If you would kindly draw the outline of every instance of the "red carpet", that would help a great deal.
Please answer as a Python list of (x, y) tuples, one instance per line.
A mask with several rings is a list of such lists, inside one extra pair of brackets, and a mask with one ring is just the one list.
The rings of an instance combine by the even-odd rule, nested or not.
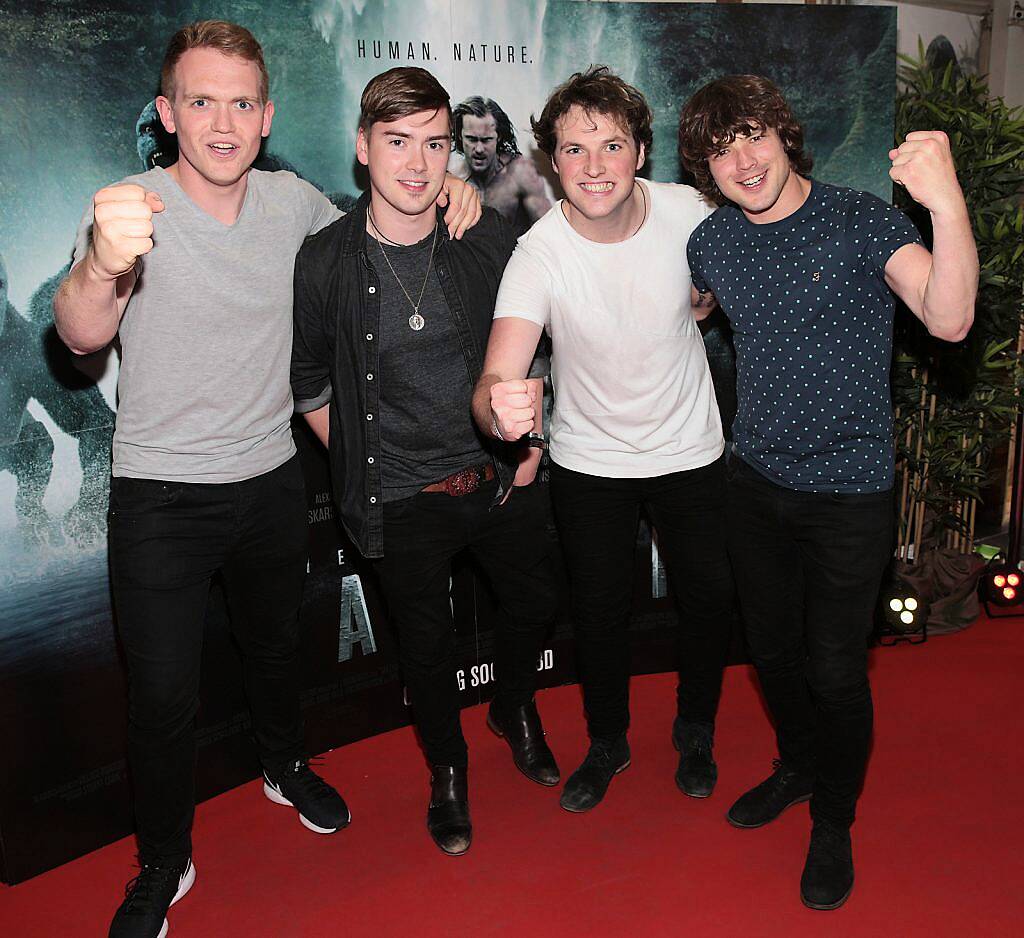
[[(965, 633), (873, 652), (876, 740), (854, 840), (858, 884), (846, 906), (831, 914), (805, 910), (797, 892), (809, 826), (806, 806), (799, 806), (765, 829), (741, 832), (727, 825), (722, 815), (735, 796), (770, 771), (772, 738), (747, 667), (728, 669), (718, 732), (719, 788), (706, 802), (686, 799), (672, 783), (676, 757), (669, 742), (674, 680), (664, 675), (635, 679), (633, 689), (632, 767), (614, 781), (605, 802), (589, 815), (571, 815), (558, 808), (558, 790), (534, 786), (513, 769), (506, 745), (485, 730), (483, 707), (463, 714), (473, 758), (470, 777), (475, 840), (468, 855), (447, 859), (434, 848), (424, 828), (427, 776), (410, 730), (396, 731), (328, 754), (322, 772), (343, 791), (354, 812), (353, 826), (332, 837), (315, 836), (299, 825), (293, 812), (267, 802), (254, 782), (199, 807), (195, 835), (197, 883), (170, 916), (172, 938), (251, 936), (664, 936), (997, 936), (1024, 935), (1024, 886), (1020, 675), (1024, 664), (1024, 620), (982, 621)], [(102, 936), (132, 867), (134, 844), (127, 839), (14, 888), (0, 887), (0, 936)], [(585, 742), (577, 688), (544, 691), (540, 707), (565, 776), (583, 755)]]

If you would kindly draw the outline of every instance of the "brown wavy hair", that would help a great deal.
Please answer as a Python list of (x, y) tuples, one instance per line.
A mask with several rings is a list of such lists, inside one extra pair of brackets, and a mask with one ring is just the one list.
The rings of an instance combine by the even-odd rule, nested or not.
[(389, 123), (410, 115), (426, 111), (446, 111), (450, 128), (452, 114), (449, 94), (432, 73), (419, 66), (395, 67), (372, 78), (365, 87), (361, 96), (359, 129), (368, 134), (373, 124), (379, 122)]
[(237, 24), (220, 20), (204, 20), (188, 24), (177, 31), (169, 42), (161, 68), (161, 94), (173, 102), (175, 86), (175, 68), (182, 55), (190, 49), (209, 48), (229, 56), (234, 56), (255, 63), (260, 73), (260, 94), (262, 103), (267, 103), (269, 92), (269, 78), (261, 46), (249, 30)]
[(549, 97), (538, 120), (531, 116), (531, 125), (537, 146), (551, 158), (557, 147), (556, 124), (574, 107), (578, 107), (588, 114), (594, 113), (609, 117), (631, 134), (638, 149), (643, 146), (648, 155), (653, 147), (652, 112), (643, 95), (636, 89), (611, 72), (607, 66), (592, 66), (584, 72), (576, 72), (564, 83), (556, 88)]
[(804, 177), (810, 174), (814, 160), (804, 149), (804, 132), (778, 88), (767, 78), (754, 75), (732, 75), (712, 81), (695, 93), (683, 108), (679, 120), (678, 138), (680, 159), (684, 167), (695, 177), (696, 187), (706, 197), (719, 204), (727, 201), (712, 177), (707, 158), (723, 145), (731, 143), (738, 134), (751, 135), (768, 127), (776, 132), (795, 171)]

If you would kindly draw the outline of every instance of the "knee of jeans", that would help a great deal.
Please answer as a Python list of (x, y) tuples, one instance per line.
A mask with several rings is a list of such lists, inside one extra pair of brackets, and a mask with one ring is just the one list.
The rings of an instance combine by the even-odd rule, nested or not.
[(191, 728), (199, 709), (198, 692), (177, 688), (153, 686), (143, 689), (133, 688), (130, 698), (129, 721), (133, 731), (170, 739)]
[(760, 673), (772, 674), (803, 670), (806, 654), (802, 641), (783, 642), (761, 641), (757, 636), (747, 634), (747, 644), (751, 659)]
[(870, 700), (870, 687), (866, 671), (853, 662), (817, 662), (809, 661), (807, 669), (807, 678), (810, 688), (821, 705), (844, 707), (863, 703)]

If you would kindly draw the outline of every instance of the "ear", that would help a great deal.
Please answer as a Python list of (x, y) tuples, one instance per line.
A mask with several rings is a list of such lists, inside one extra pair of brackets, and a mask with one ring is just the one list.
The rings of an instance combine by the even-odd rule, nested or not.
[(646, 152), (645, 145), (641, 143), (640, 146), (637, 159), (636, 171), (638, 171), (644, 166), (645, 162)]
[(553, 153), (550, 159), (552, 168), (557, 176), (559, 174), (559, 170), (557, 165)]
[(262, 127), (261, 131), (261, 135), (264, 139), (269, 136), (273, 117), (275, 112), (273, 101), (267, 101), (264, 110)]
[(368, 142), (366, 133), (364, 129), (360, 128), (357, 133), (356, 148), (356, 153), (358, 161), (364, 166), (368, 166)]
[(155, 104), (162, 124), (167, 132), (172, 134), (176, 132), (171, 102), (166, 97), (161, 95), (155, 99)]

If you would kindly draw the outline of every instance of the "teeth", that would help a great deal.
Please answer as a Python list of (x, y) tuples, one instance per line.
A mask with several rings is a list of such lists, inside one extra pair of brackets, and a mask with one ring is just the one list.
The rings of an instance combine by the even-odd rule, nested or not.
[(213, 144), (212, 147), (216, 149), (223, 150), (232, 150), (236, 148), (234, 145), (226, 144)]
[(751, 187), (755, 186), (761, 182), (766, 174), (766, 172), (758, 176), (751, 179), (745, 180), (740, 184), (747, 187)]
[(579, 185), (586, 191), (591, 192), (604, 192), (609, 191), (613, 188), (613, 184), (610, 181), (605, 183), (589, 184), (585, 183)]

